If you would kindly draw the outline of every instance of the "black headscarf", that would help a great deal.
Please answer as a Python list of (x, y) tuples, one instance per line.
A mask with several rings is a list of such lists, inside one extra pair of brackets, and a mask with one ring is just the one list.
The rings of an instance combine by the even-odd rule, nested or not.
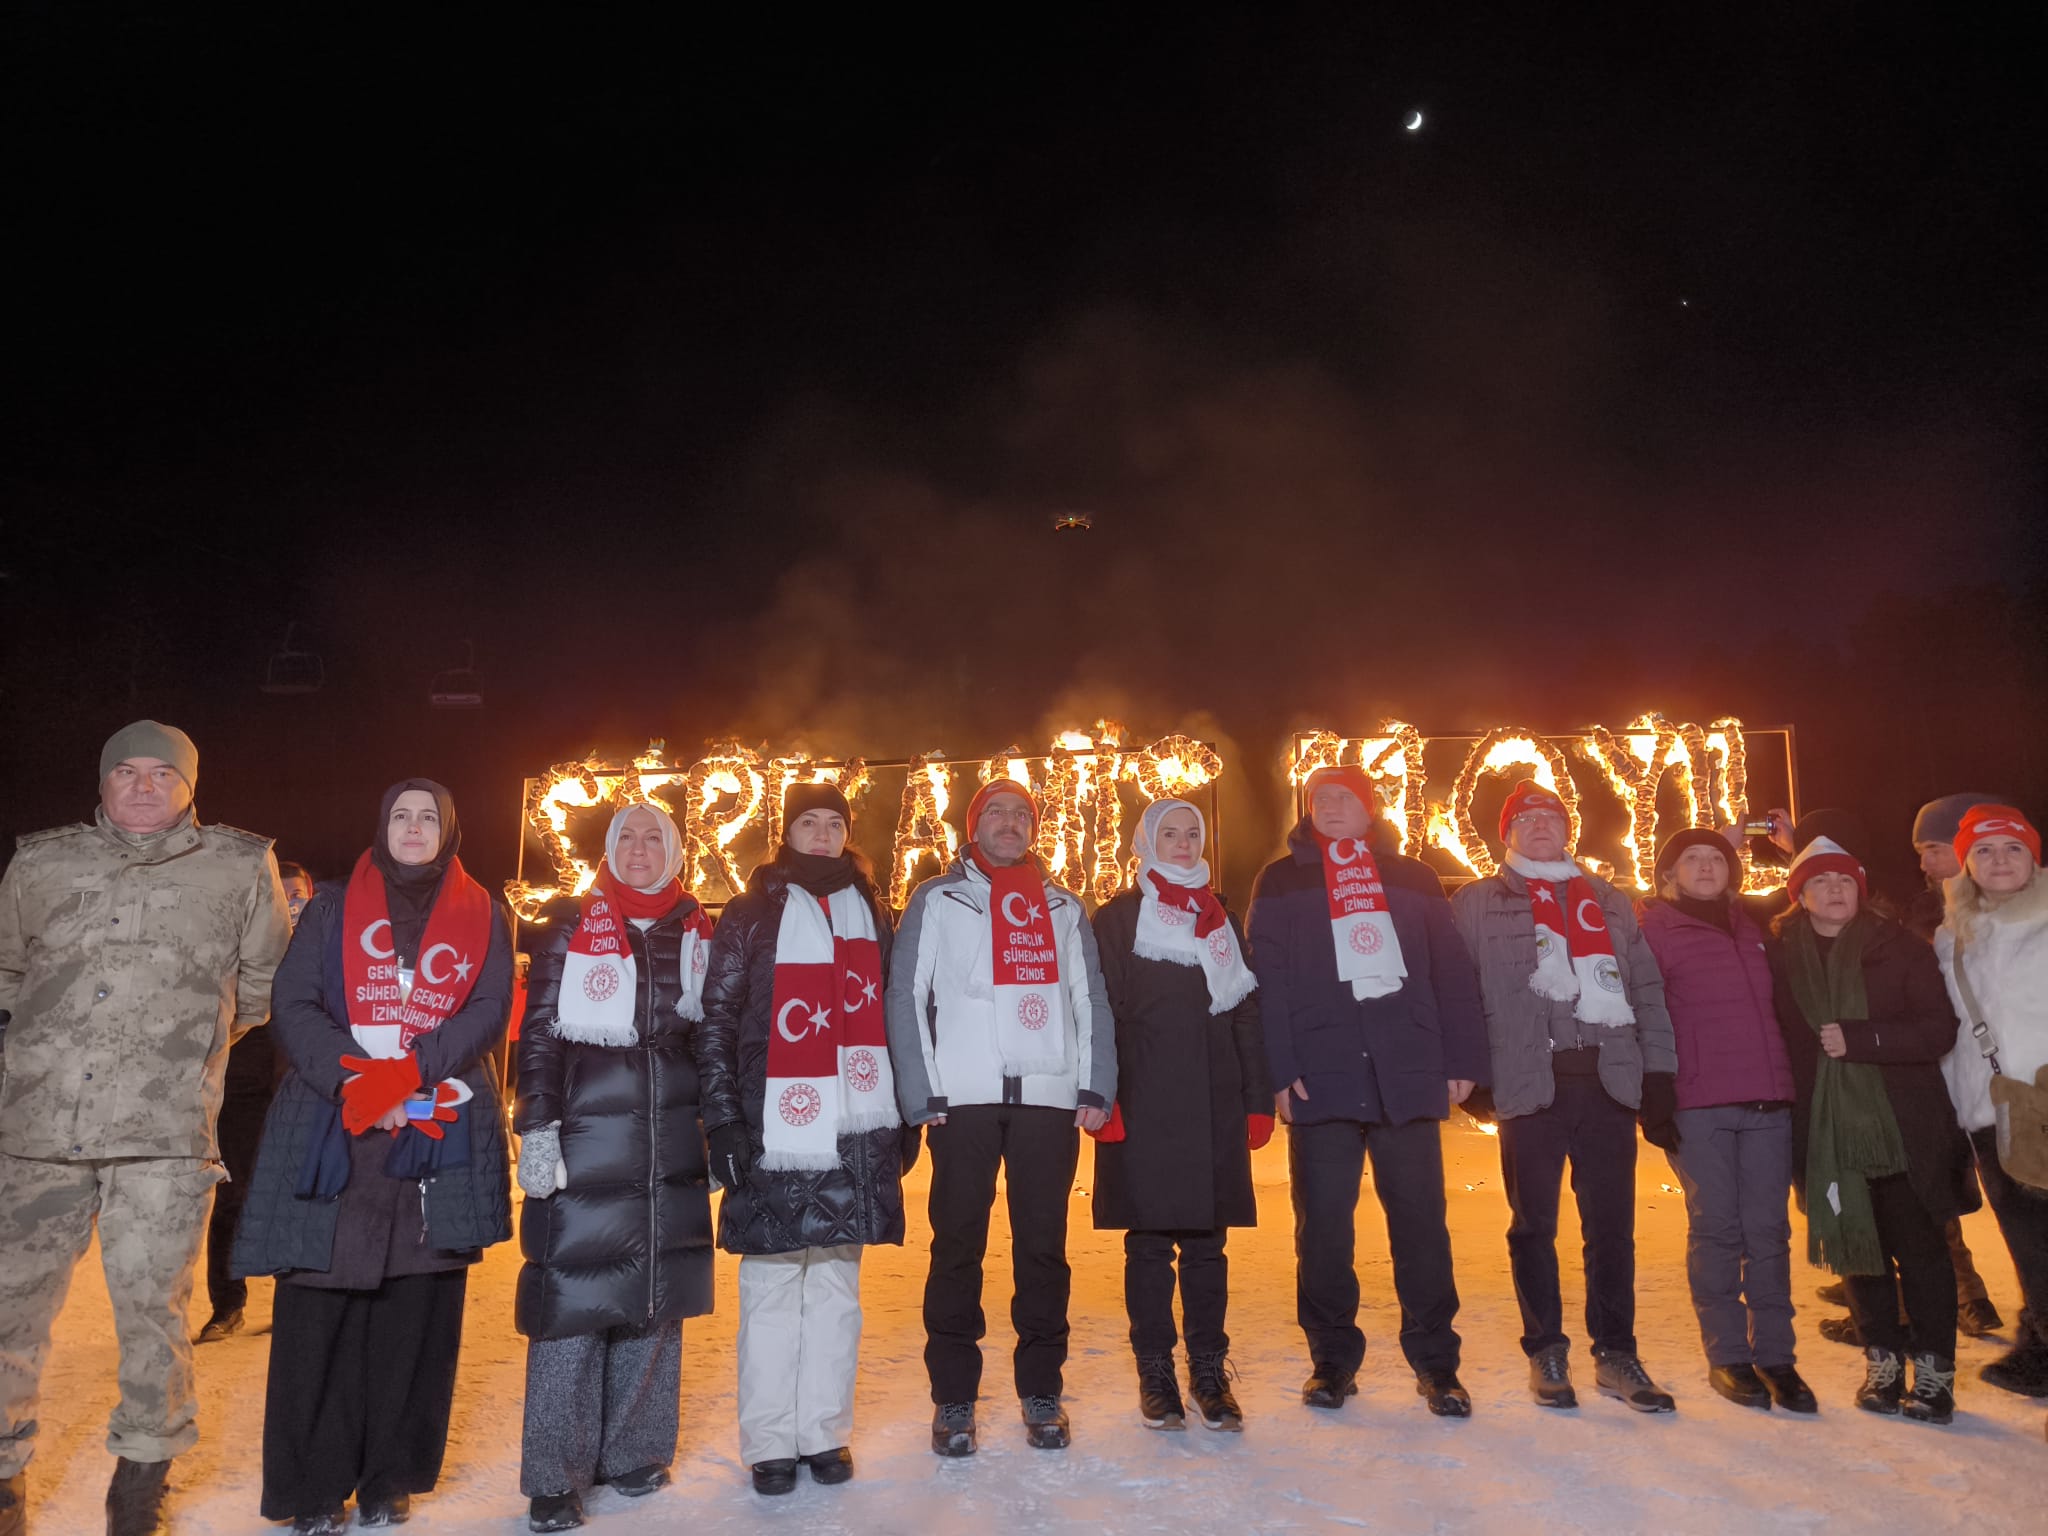
[[(401, 963), (409, 968), (416, 965), (420, 941), (447, 866), (456, 856), (460, 842), (460, 829), (450, 792), (437, 782), (423, 778), (407, 778), (386, 789), (370, 848), (371, 861), (384, 878), (394, 946)], [(432, 795), (439, 817), (441, 840), (434, 858), (423, 865), (400, 864), (389, 852), (389, 826), (395, 802), (403, 793), (416, 790)]]

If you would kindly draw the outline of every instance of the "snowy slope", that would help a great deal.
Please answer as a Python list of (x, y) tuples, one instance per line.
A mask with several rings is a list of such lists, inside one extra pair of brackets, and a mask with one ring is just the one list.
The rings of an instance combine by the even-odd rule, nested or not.
[[(1282, 1532), (1376, 1530), (1828, 1531), (1880, 1520), (1894, 1530), (2048, 1530), (2044, 1408), (1981, 1385), (1973, 1372), (2004, 1345), (1964, 1341), (1958, 1422), (1947, 1430), (1873, 1418), (1849, 1407), (1860, 1357), (1815, 1335), (1821, 1305), (1800, 1312), (1803, 1367), (1824, 1401), (1818, 1420), (1735, 1409), (1708, 1390), (1683, 1278), (1684, 1206), (1661, 1154), (1645, 1147), (1639, 1167), (1639, 1333), (1649, 1369), (1681, 1399), (1677, 1416), (1640, 1416), (1592, 1393), (1582, 1343), (1574, 1343), (1584, 1406), (1569, 1415), (1540, 1410), (1528, 1400), (1503, 1236), (1507, 1222), (1494, 1143), (1458, 1116), (1445, 1141), (1472, 1421), (1436, 1421), (1422, 1408), (1399, 1352), (1383, 1226), (1367, 1192), (1359, 1245), (1369, 1349), (1359, 1397), (1335, 1415), (1301, 1408), (1296, 1394), (1307, 1363), (1293, 1319), (1291, 1232), (1283, 1135), (1257, 1157), (1262, 1226), (1232, 1235), (1232, 1330), (1248, 1424), (1243, 1435), (1147, 1432), (1138, 1422), (1121, 1302), (1121, 1238), (1089, 1227), (1087, 1153), (1073, 1205), (1074, 1347), (1067, 1380), (1076, 1444), (1064, 1455), (1026, 1448), (1008, 1388), (1007, 1236), (999, 1213), (991, 1248), (982, 1453), (950, 1463), (929, 1454), (921, 1322), (924, 1163), (915, 1174), (911, 1246), (870, 1253), (854, 1482), (768, 1501), (752, 1494), (737, 1458), (733, 1396), (734, 1260), (721, 1256), (717, 1314), (685, 1325), (683, 1441), (675, 1486), (642, 1502), (596, 1493), (588, 1529), (599, 1533), (876, 1532)], [(524, 1344), (509, 1327), (516, 1249), (506, 1245), (474, 1273), (448, 1465), (439, 1492), (416, 1501), (412, 1531), (511, 1535), (526, 1529), (517, 1479)], [(32, 1529), (65, 1534), (98, 1530), (110, 1461), (101, 1442), (114, 1395), (114, 1350), (96, 1250), (82, 1267), (56, 1331), (30, 1484)], [(249, 1333), (201, 1350), (202, 1445), (176, 1464), (175, 1530), (227, 1535), (275, 1530), (256, 1515), (270, 1286), (255, 1284)], [(1980, 1264), (2008, 1320), (2019, 1310), (2011, 1267), (1987, 1212), (1966, 1222)], [(1576, 1334), (1582, 1294), (1566, 1259), (1567, 1327)], [(1795, 1264), (1795, 1292), (1803, 1307), (1821, 1277)], [(1560, 1252), (1578, 1248), (1568, 1210)]]

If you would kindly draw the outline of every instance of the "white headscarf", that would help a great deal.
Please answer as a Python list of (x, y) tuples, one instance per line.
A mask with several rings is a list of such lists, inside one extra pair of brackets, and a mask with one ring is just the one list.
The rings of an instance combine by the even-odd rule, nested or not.
[(655, 805), (643, 803), (629, 806), (616, 813), (609, 824), (605, 840), (605, 858), (615, 876), (625, 883), (615, 861), (618, 841), (627, 818), (643, 810), (654, 818), (662, 839), (664, 859), (660, 874), (650, 884), (628, 887), (644, 894), (652, 894), (661, 890), (678, 877), (683, 866), (684, 850), (681, 835), (672, 818)]
[(1196, 936), (1197, 912), (1161, 901), (1153, 877), (1171, 887), (1207, 895), (1212, 879), (1206, 858), (1187, 868), (1158, 861), (1155, 843), (1158, 826), (1168, 812), (1184, 808), (1195, 816), (1206, 846), (1206, 822), (1198, 808), (1180, 799), (1162, 799), (1147, 805), (1132, 843), (1140, 862), (1137, 881), (1140, 902), (1133, 947), (1139, 957), (1184, 965), (1200, 965), (1209, 986), (1212, 1015), (1229, 1011), (1257, 986), (1256, 979), (1246, 964), (1234, 930), (1227, 918), (1203, 939)]

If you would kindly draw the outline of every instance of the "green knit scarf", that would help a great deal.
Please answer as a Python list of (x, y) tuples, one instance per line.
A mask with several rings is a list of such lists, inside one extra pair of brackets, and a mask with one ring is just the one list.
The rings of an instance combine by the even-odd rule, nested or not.
[[(1902, 1139), (1879, 1066), (1833, 1058), (1822, 1052), (1818, 1059), (1810, 1116), (1806, 1187), (1810, 1261), (1840, 1275), (1884, 1273), (1885, 1258), (1870, 1199), (1868, 1180), (1904, 1173), (1908, 1167)], [(1824, 960), (1809, 920), (1801, 913), (1786, 929), (1787, 972), (1794, 999), (1815, 1035), (1828, 1023), (1868, 1019), (1862, 957), (1874, 924), (1861, 912), (1838, 934)]]

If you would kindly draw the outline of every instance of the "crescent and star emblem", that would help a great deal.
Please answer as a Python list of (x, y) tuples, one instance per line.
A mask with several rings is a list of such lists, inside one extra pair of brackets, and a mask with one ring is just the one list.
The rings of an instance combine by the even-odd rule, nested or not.
[[(1600, 910), (1598, 902), (1589, 897), (1581, 898), (1575, 909), (1574, 915), (1581, 927), (1588, 932), (1598, 931), (1604, 924), (1604, 919), (1600, 919)], [(1593, 907), (1598, 920), (1589, 923), (1584, 914), (1587, 906)]]
[(359, 936), (359, 944), (366, 955), (373, 959), (391, 959), (395, 957), (395, 948), (378, 949), (372, 940), (378, 929), (383, 929), (388, 939), (390, 933), (391, 925), (389, 918), (374, 920), (364, 928)]
[[(1029, 903), (1022, 892), (1012, 891), (1005, 894), (1002, 900), (1001, 907), (1004, 920), (1014, 927), (1022, 927), (1043, 916), (1042, 909)], [(1019, 917), (1013, 908), (1012, 903), (1023, 903), (1025, 915)]]
[(434, 967), (435, 957), (444, 952), (453, 957), (458, 953), (454, 946), (444, 942), (431, 945), (420, 958), (420, 978), (430, 985), (437, 986), (445, 984), (447, 979), (445, 975), (436, 975)]
[(776, 1022), (777, 1029), (783, 1038), (791, 1043), (800, 1043), (808, 1034), (808, 1028), (801, 1034), (791, 1032), (788, 1021), (792, 1011), (802, 1011), (807, 1005), (800, 999), (792, 999), (783, 1006), (778, 1015)]

